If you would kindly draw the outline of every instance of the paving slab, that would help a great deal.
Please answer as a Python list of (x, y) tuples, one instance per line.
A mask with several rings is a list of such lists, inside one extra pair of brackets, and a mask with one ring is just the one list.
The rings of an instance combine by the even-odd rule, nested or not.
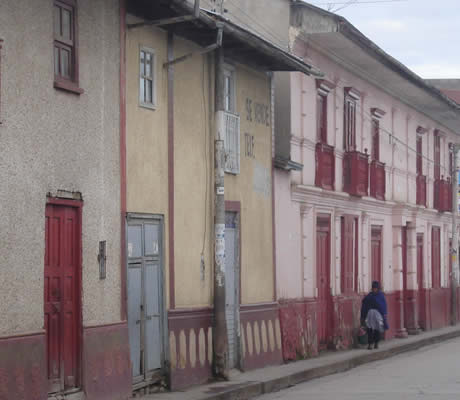
[(229, 381), (212, 383), (193, 387), (183, 391), (160, 393), (145, 396), (141, 399), (158, 400), (247, 400), (265, 394), (275, 392), (314, 379), (346, 371), (363, 364), (388, 358), (406, 352), (416, 350), (420, 348), (451, 339), (460, 337), (460, 325), (427, 332), (401, 339), (396, 339), (386, 342), (380, 342), (378, 350), (369, 351), (365, 348), (336, 352), (329, 352), (318, 357), (277, 366), (273, 366), (232, 375)]

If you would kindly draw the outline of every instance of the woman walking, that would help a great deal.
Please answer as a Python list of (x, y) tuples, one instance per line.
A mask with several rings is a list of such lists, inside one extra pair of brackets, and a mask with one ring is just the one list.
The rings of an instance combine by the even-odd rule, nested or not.
[(361, 324), (367, 327), (368, 339), (368, 349), (371, 350), (373, 345), (376, 350), (382, 334), (388, 328), (387, 319), (387, 306), (385, 297), (383, 293), (380, 289), (380, 284), (377, 280), (372, 283), (372, 291), (362, 300), (361, 315)]

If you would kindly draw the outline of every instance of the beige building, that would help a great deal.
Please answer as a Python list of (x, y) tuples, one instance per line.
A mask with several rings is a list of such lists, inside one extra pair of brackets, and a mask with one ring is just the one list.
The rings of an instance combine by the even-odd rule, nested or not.
[(88, 0), (2, 0), (0, 4), (0, 37), (1, 41), (0, 84), (0, 181), (2, 185), (0, 235), (0, 399), (46, 399), (49, 394), (72, 394), (72, 399), (123, 399), (129, 394), (129, 363), (127, 326), (121, 313), (120, 227), (119, 112), (119, 70), (120, 66), (119, 3), (115, 0), (92, 1)]
[[(270, 70), (300, 70), (309, 73), (309, 67), (264, 39), (229, 21), (203, 10), (198, 18), (192, 15), (193, 6), (172, 0), (168, 6), (142, 6), (142, 2), (128, 2), (126, 49), (126, 89), (127, 231), (127, 279), (128, 319), (134, 388), (149, 386), (169, 372), (171, 385), (175, 388), (204, 381), (211, 375), (212, 355), (214, 255), (214, 168), (215, 106), (215, 66), (213, 49), (222, 44), (225, 56), (225, 105), (224, 120), (225, 142), (225, 229), (226, 309), (229, 349), (228, 363), (231, 368), (251, 368), (281, 362), (281, 338), (275, 294), (273, 250), (272, 139), (272, 86)], [(223, 41), (219, 43), (218, 25), (223, 22)]]

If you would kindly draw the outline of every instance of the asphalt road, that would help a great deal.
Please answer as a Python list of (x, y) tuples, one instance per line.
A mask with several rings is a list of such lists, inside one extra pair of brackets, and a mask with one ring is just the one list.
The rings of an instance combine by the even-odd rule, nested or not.
[(262, 396), (259, 400), (273, 400), (277, 399), (290, 400), (420, 400), (452, 400), (460, 400), (460, 338), (449, 341), (382, 361), (367, 364), (344, 373), (334, 375), (305, 383), (280, 392)]

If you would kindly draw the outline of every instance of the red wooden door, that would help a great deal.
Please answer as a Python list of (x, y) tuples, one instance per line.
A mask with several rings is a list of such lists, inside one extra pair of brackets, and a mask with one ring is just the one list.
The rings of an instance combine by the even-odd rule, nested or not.
[(440, 277), (440, 228), (435, 226), (432, 229), (432, 288), (438, 288), (441, 286)]
[(318, 217), (317, 222), (316, 257), (318, 297), (318, 311), (317, 315), (318, 333), (318, 342), (321, 349), (325, 349), (329, 341), (332, 320), (331, 305), (332, 302), (330, 284), (330, 218), (325, 216), (326, 217)]
[(356, 247), (357, 239), (357, 224), (354, 216), (346, 215), (342, 217), (341, 232), (341, 254), (342, 258), (341, 263), (341, 290), (342, 294), (348, 294), (356, 291), (357, 287), (357, 245)]
[(425, 301), (423, 285), (424, 273), (424, 253), (423, 234), (417, 234), (417, 275), (418, 297), (418, 323), (421, 328), (426, 329), (425, 316)]
[(403, 285), (403, 297), (404, 319), (404, 328), (409, 329), (414, 328), (413, 319), (413, 315), (411, 315), (411, 301), (413, 297), (409, 295), (407, 282), (408, 280), (408, 258), (407, 235), (407, 227), (403, 225), (401, 234), (402, 236), (402, 263)]
[(449, 239), (449, 250), (448, 254), (449, 260), (449, 269), (448, 282), (448, 286), (451, 287), (452, 285), (452, 274), (453, 272), (452, 267), (453, 269), (452, 262), (452, 239)]
[(80, 313), (79, 296), (80, 230), (78, 208), (49, 204), (46, 206), (44, 281), (44, 317), (47, 346), (47, 369), (49, 385), (48, 389), (50, 393), (58, 392), (78, 386), (79, 319)]
[(382, 228), (377, 226), (373, 226), (371, 230), (371, 281), (378, 281), (382, 284)]

